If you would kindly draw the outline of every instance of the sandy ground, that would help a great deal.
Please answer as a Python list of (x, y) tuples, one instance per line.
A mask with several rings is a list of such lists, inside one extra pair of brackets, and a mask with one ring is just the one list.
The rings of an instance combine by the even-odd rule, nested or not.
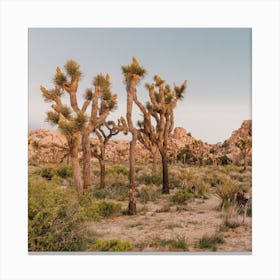
[(130, 240), (135, 246), (135, 251), (164, 251), (164, 249), (157, 248), (147, 245), (152, 238), (169, 239), (175, 239), (179, 236), (187, 238), (188, 247), (189, 251), (195, 252), (202, 251), (212, 251), (209, 249), (200, 249), (198, 245), (199, 241), (205, 234), (209, 236), (217, 233), (224, 238), (225, 243), (216, 245), (218, 252), (251, 252), (252, 248), (251, 239), (252, 232), (251, 225), (251, 217), (246, 217), (244, 225), (224, 231), (220, 231), (222, 220), (221, 211), (216, 210), (220, 202), (213, 192), (210, 192), (208, 199), (196, 199), (187, 203), (186, 205), (175, 206), (170, 203), (170, 196), (164, 196), (160, 199), (154, 202), (148, 202), (145, 206), (145, 211), (140, 210), (145, 205), (138, 203), (137, 206), (140, 213), (135, 216), (121, 216), (111, 219), (103, 220), (100, 222), (91, 222), (86, 225), (91, 233), (101, 239), (113, 239)]

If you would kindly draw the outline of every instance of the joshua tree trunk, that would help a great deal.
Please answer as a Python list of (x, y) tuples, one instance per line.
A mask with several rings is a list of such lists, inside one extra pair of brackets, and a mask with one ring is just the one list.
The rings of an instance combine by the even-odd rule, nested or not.
[(105, 164), (105, 148), (103, 145), (101, 148), (101, 153), (99, 161), (100, 169), (100, 188), (104, 189), (106, 184), (105, 173), (106, 173)]
[(137, 134), (136, 136), (133, 132), (132, 136), (132, 140), (130, 142), (129, 161), (130, 170), (129, 177), (129, 198), (128, 213), (131, 215), (135, 215), (136, 213), (136, 207), (135, 188), (135, 150), (137, 138)]
[(242, 170), (246, 171), (247, 167), (247, 154), (245, 154), (244, 157), (244, 169)]
[(169, 186), (168, 169), (168, 161), (166, 149), (161, 152), (162, 162), (162, 173), (163, 181), (162, 193), (165, 194), (169, 194)]
[(80, 140), (78, 137), (74, 137), (71, 141), (71, 144), (69, 145), (70, 149), (70, 154), (73, 172), (74, 183), (76, 187), (76, 191), (79, 198), (83, 193), (83, 188), (82, 184), (80, 168), (78, 156)]
[(152, 172), (154, 176), (156, 173), (156, 169), (157, 161), (156, 151), (152, 153), (152, 161), (153, 159), (152, 166)]
[(87, 131), (82, 134), (82, 141), (83, 159), (83, 171), (84, 187), (83, 185), (84, 191), (86, 191), (90, 188), (91, 184), (91, 163), (90, 165), (91, 159), (90, 138), (90, 133), (88, 133)]

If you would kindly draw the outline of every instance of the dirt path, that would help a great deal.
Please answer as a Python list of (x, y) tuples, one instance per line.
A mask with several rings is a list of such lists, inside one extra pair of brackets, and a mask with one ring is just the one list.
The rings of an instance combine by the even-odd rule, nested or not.
[[(166, 196), (155, 202), (149, 202), (145, 205), (146, 211), (141, 211), (142, 205), (138, 203), (138, 208), (141, 212), (136, 216), (122, 216), (111, 219), (103, 220), (100, 222), (92, 222), (87, 224), (90, 231), (100, 239), (111, 239), (115, 238), (125, 240), (129, 240), (135, 245), (136, 250), (147, 251), (160, 251), (149, 245), (149, 241), (156, 238), (165, 239), (175, 239), (179, 236), (187, 239), (189, 251), (206, 251), (198, 248), (198, 242), (205, 234), (210, 236), (218, 232), (222, 223), (221, 212), (216, 210), (219, 202), (215, 195), (210, 193), (209, 199), (196, 199), (188, 203), (187, 205), (177, 206), (170, 204), (169, 197)], [(224, 239), (226, 243), (217, 245), (217, 251), (236, 252), (251, 252), (251, 218), (247, 217), (245, 222), (245, 226), (242, 226), (219, 233)]]

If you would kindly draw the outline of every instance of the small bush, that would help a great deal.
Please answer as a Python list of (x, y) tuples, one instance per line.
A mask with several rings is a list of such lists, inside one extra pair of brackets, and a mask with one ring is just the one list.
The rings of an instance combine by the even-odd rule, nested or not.
[(122, 174), (126, 176), (130, 175), (129, 174), (129, 169), (127, 167), (123, 166), (115, 166), (114, 168), (113, 166), (112, 172), (115, 172), (117, 174)]
[(105, 199), (107, 194), (108, 193), (104, 190), (100, 189), (96, 189), (94, 190), (93, 191), (93, 197), (97, 199)]
[(188, 188), (184, 188), (184, 189), (177, 191), (172, 197), (172, 199), (171, 197), (173, 203), (182, 204), (183, 204), (188, 200), (192, 199), (194, 196), (195, 195), (191, 192), (190, 192)]
[(72, 168), (70, 166), (64, 165), (66, 166), (62, 166), (58, 168), (57, 168), (56, 172), (59, 177), (60, 175), (60, 177), (65, 179), (66, 178), (71, 177), (73, 173)]
[(154, 201), (159, 197), (160, 193), (158, 189), (155, 186), (151, 185), (144, 185), (146, 186), (142, 186), (140, 190), (138, 190), (137, 196), (139, 197), (141, 202), (143, 203), (147, 203), (149, 201)]
[(229, 159), (226, 155), (222, 155), (224, 156), (221, 156), (217, 158), (218, 162), (222, 165), (227, 165), (231, 163), (232, 162), (230, 158)]
[(232, 229), (240, 226), (244, 224), (243, 216), (242, 218), (240, 215), (240, 210), (241, 210), (238, 206), (233, 204), (234, 205), (231, 205), (226, 209), (222, 212), (222, 223), (221, 227), (225, 229), (232, 228)]
[(48, 180), (51, 180), (52, 178), (55, 174), (54, 170), (52, 168), (46, 167), (47, 168), (43, 168), (40, 172), (41, 177), (42, 177)]
[(217, 251), (217, 249), (216, 244), (223, 244), (225, 242), (223, 238), (217, 235), (211, 236), (204, 235), (199, 241), (199, 248), (202, 249), (211, 249), (213, 251)]
[(162, 182), (162, 176), (159, 174), (154, 175), (150, 174), (146, 174), (146, 173), (138, 177), (138, 181), (140, 184), (151, 185), (160, 185)]
[(161, 239), (160, 237), (156, 236), (152, 239), (152, 241), (147, 244), (148, 246), (153, 247), (164, 247), (168, 248), (169, 251), (188, 251), (188, 244), (187, 240), (184, 236), (178, 235), (173, 239)]
[(104, 218), (115, 216), (121, 214), (121, 205), (120, 203), (116, 203), (104, 201), (103, 201), (93, 204), (96, 206), (96, 210), (99, 216), (103, 217)]
[(98, 240), (90, 247), (89, 251), (96, 251), (115, 252), (122, 252), (133, 251), (134, 249), (133, 243), (132, 245), (130, 241), (124, 241), (117, 239), (114, 239), (110, 240)]

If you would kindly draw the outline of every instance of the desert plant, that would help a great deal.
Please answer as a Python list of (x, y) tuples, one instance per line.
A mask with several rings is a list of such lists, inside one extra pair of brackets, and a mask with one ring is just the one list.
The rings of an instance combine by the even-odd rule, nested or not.
[(171, 198), (172, 202), (178, 204), (183, 204), (187, 201), (193, 198), (194, 196), (194, 194), (187, 188), (183, 188), (185, 189), (182, 189), (176, 192)]
[(54, 170), (52, 168), (48, 167), (44, 168), (43, 167), (40, 171), (40, 173), (41, 177), (42, 177), (48, 180), (51, 180), (55, 174)]
[[(173, 129), (174, 123), (174, 110), (178, 101), (183, 99), (187, 84), (186, 80), (181, 86), (174, 85), (173, 90), (159, 75), (154, 75), (154, 84), (146, 84), (146, 88), (148, 89), (150, 99), (145, 106), (137, 99), (136, 93), (133, 100), (143, 114), (143, 120), (138, 123), (140, 132), (148, 136), (151, 142), (156, 145), (161, 156), (162, 166), (162, 194), (169, 194), (168, 160), (168, 139)], [(152, 119), (154, 119), (155, 125), (154, 127)]]
[(204, 235), (199, 241), (199, 248), (202, 249), (211, 249), (213, 251), (217, 251), (216, 243), (217, 244), (223, 244), (225, 242), (223, 238), (221, 236), (217, 235), (210, 236), (206, 235)]
[(73, 175), (73, 171), (71, 167), (67, 165), (59, 167), (56, 170), (57, 175), (64, 179), (72, 176)]
[(247, 158), (250, 151), (252, 147), (252, 139), (250, 136), (246, 138), (239, 137), (238, 141), (235, 143), (236, 147), (238, 147), (239, 148), (244, 161), (244, 171), (246, 170), (247, 166)]
[(127, 95), (127, 108), (126, 117), (127, 121), (128, 129), (132, 136), (130, 143), (129, 158), (129, 165), (130, 169), (129, 178), (129, 199), (128, 210), (131, 215), (136, 215), (136, 209), (135, 186), (135, 150), (138, 134), (137, 130), (134, 126), (132, 116), (132, 111), (134, 99), (136, 96), (136, 88), (141, 79), (145, 76), (146, 72), (145, 68), (140, 65), (136, 58), (133, 57), (131, 64), (126, 66), (122, 66), (122, 71), (125, 79)]
[(238, 184), (234, 181), (230, 179), (227, 180), (221, 184), (217, 185), (215, 195), (221, 200), (220, 207), (221, 209), (226, 208), (232, 204), (234, 203), (236, 195), (238, 192), (240, 188)]
[(113, 239), (111, 240), (98, 240), (91, 245), (88, 250), (89, 251), (96, 251), (115, 252), (123, 252), (132, 251), (134, 250), (134, 246), (133, 245), (130, 241), (126, 240)]

